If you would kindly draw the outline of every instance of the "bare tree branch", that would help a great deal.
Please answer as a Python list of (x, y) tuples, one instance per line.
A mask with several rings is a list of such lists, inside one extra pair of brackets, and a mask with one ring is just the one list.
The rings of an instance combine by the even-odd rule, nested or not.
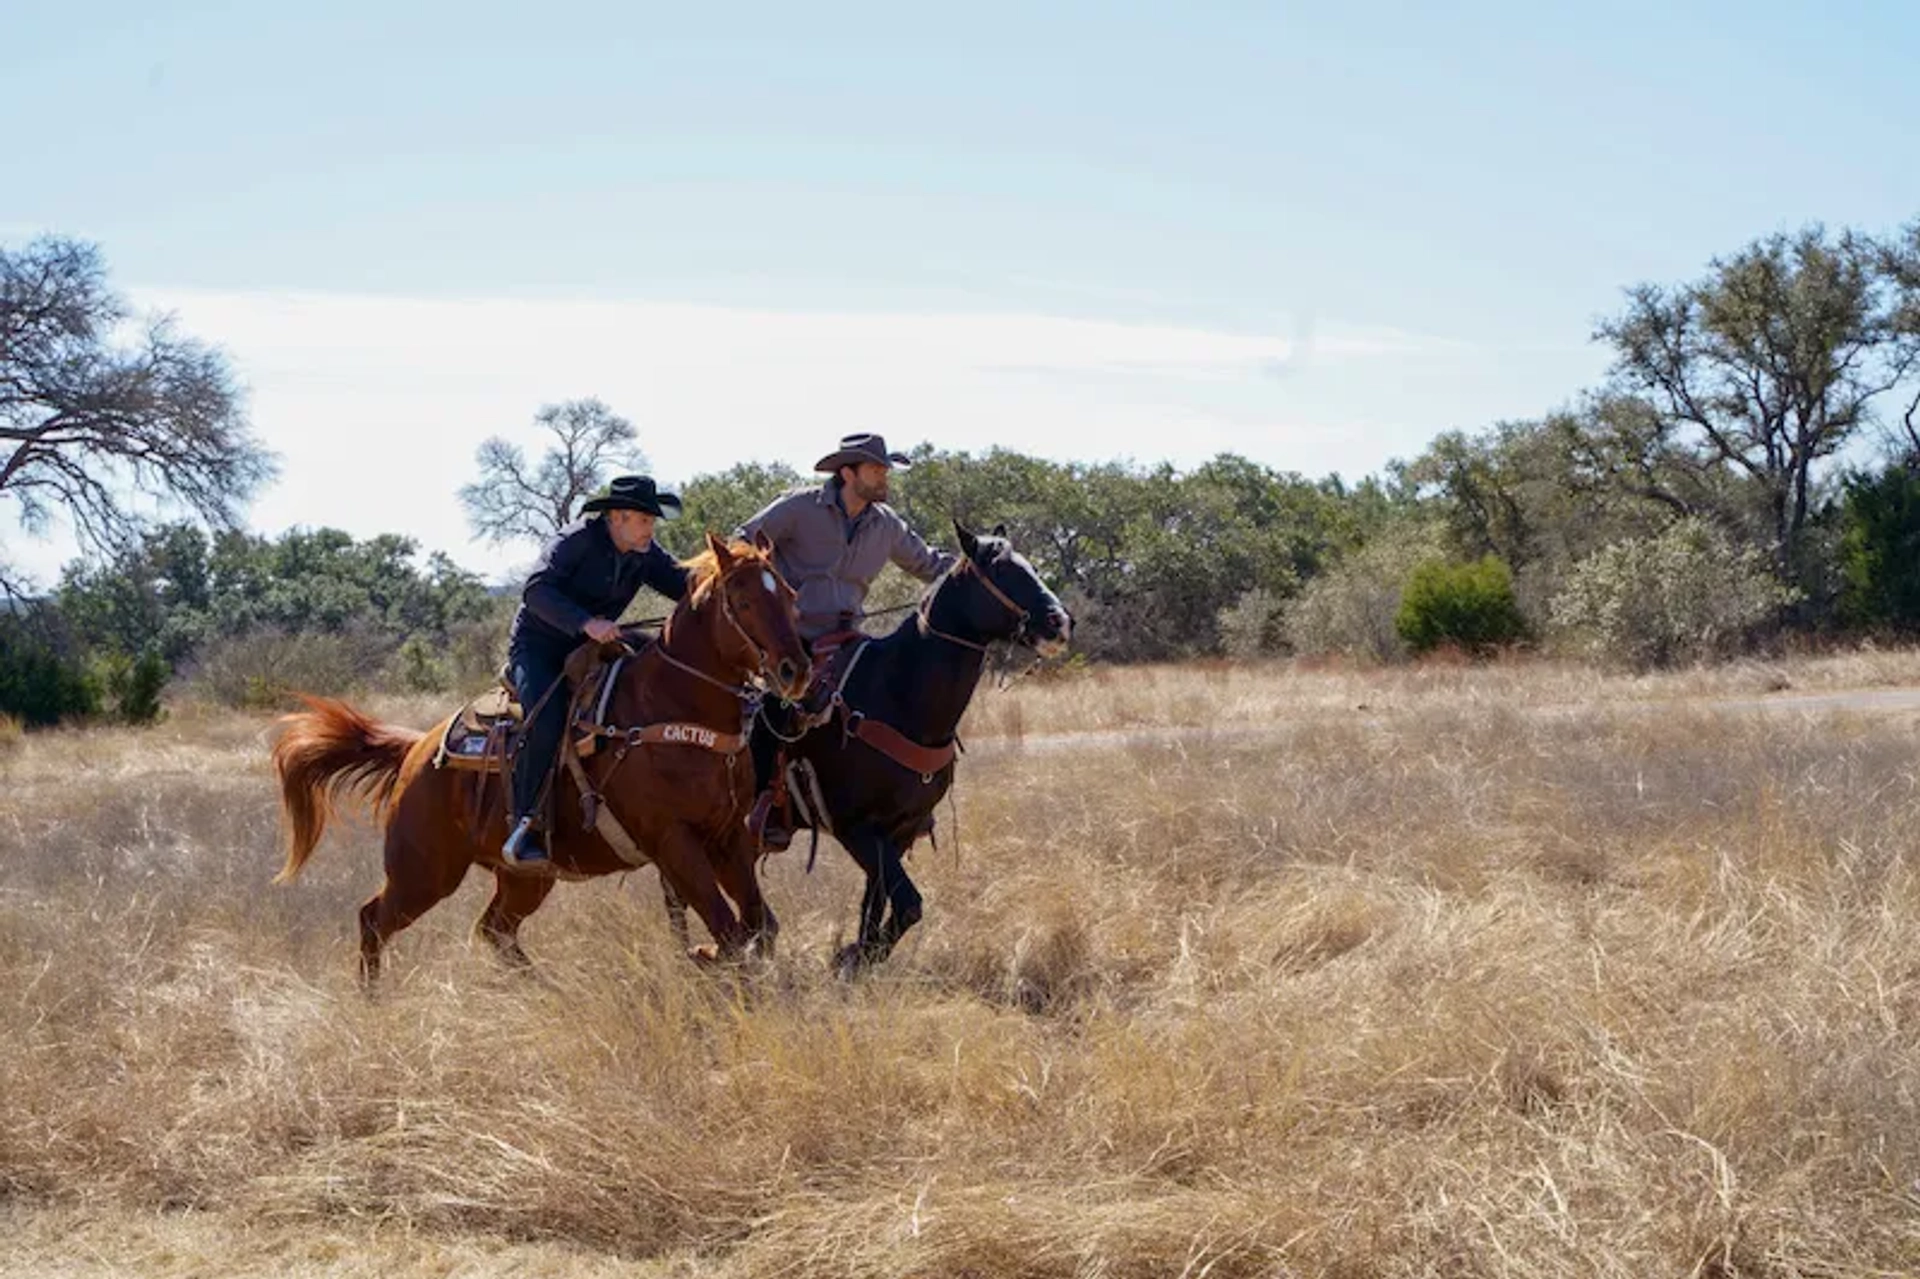
[(224, 527), (236, 524), (242, 504), (274, 473), (272, 459), (250, 432), (224, 355), (177, 333), (171, 318), (153, 318), (137, 345), (115, 345), (112, 331), (128, 316), (123, 303), (108, 289), (98, 251), (84, 243), (50, 238), (36, 241), (14, 254), (0, 249), (0, 504), (10, 500), (17, 520), (30, 532), (45, 533), (56, 511), (70, 520), (84, 547), (109, 553), (137, 534), (142, 521), (126, 500), (137, 493)]
[(641, 471), (647, 467), (633, 425), (595, 398), (544, 406), (536, 415), (534, 424), (552, 436), (554, 443), (531, 467), (522, 449), (499, 436), (487, 439), (475, 454), (480, 477), (457, 492), (476, 535), (496, 544), (520, 539), (542, 541), (552, 536), (573, 519), (582, 500), (596, 491), (615, 471)]

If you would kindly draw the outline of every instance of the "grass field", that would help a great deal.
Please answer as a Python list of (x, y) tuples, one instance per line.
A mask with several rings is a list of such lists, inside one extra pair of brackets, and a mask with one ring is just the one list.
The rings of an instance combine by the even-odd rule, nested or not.
[[(914, 855), (929, 914), (881, 974), (853, 988), (830, 980), (825, 959), (853, 925), (858, 876), (831, 845), (808, 877), (803, 844), (767, 863), (768, 891), (786, 926), (772, 966), (725, 976), (698, 972), (672, 949), (651, 872), (560, 889), (523, 932), (538, 978), (507, 975), (467, 933), (491, 885), (480, 877), (396, 942), (384, 996), (369, 1002), (353, 984), (352, 912), (378, 882), (377, 836), (365, 823), (336, 828), (299, 883), (281, 888), (267, 720), (182, 708), (161, 728), (36, 734), (0, 744), (0, 1203), (7, 1275), (1100, 1276), (1859, 1276), (1920, 1274), (1920, 778), (1913, 714), (1773, 713), (1744, 704), (1796, 691), (1920, 683), (1920, 654), (1886, 652), (1631, 681), (1553, 665), (1348, 672), (1229, 667), (1105, 672), (982, 693), (940, 848)], [(1201, 723), (1263, 730), (1210, 742), (1146, 731)], [(1024, 749), (1034, 736), (1097, 730), (1087, 749)], [(390, 700), (381, 713), (420, 725), (443, 706)]]

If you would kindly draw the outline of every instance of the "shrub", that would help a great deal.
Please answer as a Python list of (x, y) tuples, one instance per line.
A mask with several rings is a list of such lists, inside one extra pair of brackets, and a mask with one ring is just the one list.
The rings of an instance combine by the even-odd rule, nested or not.
[(1438, 535), (1430, 528), (1412, 524), (1384, 531), (1329, 570), (1311, 578), (1285, 608), (1282, 627), (1286, 643), (1300, 656), (1339, 654), (1375, 663), (1402, 659), (1407, 651), (1393, 624), (1401, 602), (1402, 585), (1416, 565), (1433, 554)]
[(14, 716), (29, 726), (49, 726), (68, 718), (93, 716), (100, 711), (100, 688), (80, 660), (70, 657), (20, 617), (0, 618), (0, 714)]
[(1285, 600), (1265, 588), (1255, 588), (1242, 594), (1235, 604), (1221, 611), (1218, 622), (1222, 646), (1227, 656), (1246, 659), (1279, 652), (1285, 643)]
[(1698, 519), (1685, 519), (1654, 537), (1629, 539), (1609, 546), (1578, 562), (1553, 606), (1553, 626), (1565, 642), (1601, 659), (1642, 670), (1729, 655), (1747, 642), (1756, 628), (1793, 600), (1793, 594), (1773, 576), (1762, 552), (1733, 544), (1722, 532)]
[(116, 718), (131, 724), (153, 724), (162, 717), (161, 694), (171, 675), (171, 668), (163, 655), (157, 650), (150, 650), (135, 659), (119, 653), (101, 654), (94, 659), (93, 668), (106, 700), (108, 712)]
[(506, 600), (484, 619), (462, 623), (452, 628), (443, 655), (448, 667), (450, 688), (463, 692), (476, 692), (492, 685), (497, 679), (505, 659), (509, 627), (517, 601)]
[(202, 647), (189, 678), (198, 695), (233, 708), (268, 709), (285, 705), (295, 691), (337, 696), (364, 688), (368, 677), (381, 671), (393, 651), (376, 637), (358, 632), (299, 632), (290, 634), (264, 628), (214, 641)]
[(1408, 578), (1395, 619), (1395, 631), (1414, 653), (1424, 653), (1447, 644), (1471, 654), (1482, 655), (1525, 638), (1526, 626), (1515, 599), (1511, 573), (1505, 562), (1490, 554), (1472, 562), (1428, 561), (1418, 566)]
[(447, 691), (453, 684), (451, 663), (441, 656), (435, 644), (421, 636), (413, 636), (403, 643), (395, 655), (391, 679), (407, 692), (435, 693)]

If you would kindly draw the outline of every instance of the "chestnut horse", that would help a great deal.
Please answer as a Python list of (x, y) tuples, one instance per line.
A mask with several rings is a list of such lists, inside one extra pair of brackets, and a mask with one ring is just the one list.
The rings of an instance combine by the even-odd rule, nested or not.
[[(755, 877), (757, 849), (742, 820), (753, 795), (753, 770), (740, 738), (759, 698), (749, 679), (762, 678), (783, 696), (797, 696), (807, 683), (811, 659), (796, 630), (795, 594), (775, 571), (766, 542), (725, 544), (709, 532), (707, 551), (687, 563), (691, 586), (656, 641), (618, 669), (599, 749), (580, 763), (610, 816), (632, 839), (625, 858), (584, 812), (578, 788), (564, 770), (556, 776), (549, 866), (509, 867), (499, 853), (508, 833), (501, 775), (433, 766), (448, 720), (426, 733), (374, 721), (342, 702), (308, 697), (308, 710), (284, 717), (285, 729), (273, 749), (289, 840), (280, 882), (296, 877), (323, 834), (336, 798), (353, 793), (385, 818), (385, 884), (359, 911), (362, 979), (378, 977), (384, 943), (457, 889), (473, 865), (494, 871), (495, 894), (475, 927), (508, 962), (525, 965), (517, 928), (543, 903), (557, 877), (584, 878), (625, 871), (649, 860), (659, 868), (669, 903), (684, 902), (699, 912), (718, 948), (700, 955), (738, 956), (756, 942), (769, 949), (778, 926)], [(560, 750), (574, 750), (571, 729)]]

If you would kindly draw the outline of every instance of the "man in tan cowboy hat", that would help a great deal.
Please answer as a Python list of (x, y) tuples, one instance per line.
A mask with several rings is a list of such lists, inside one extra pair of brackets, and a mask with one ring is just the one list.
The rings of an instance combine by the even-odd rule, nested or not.
[[(802, 486), (784, 494), (742, 524), (734, 535), (748, 540), (764, 532), (773, 544), (776, 567), (797, 594), (799, 631), (809, 644), (829, 633), (854, 628), (872, 583), (889, 561), (923, 582), (933, 581), (955, 563), (955, 556), (933, 549), (887, 504), (889, 471), (911, 467), (906, 455), (889, 451), (881, 434), (853, 434), (842, 438), (837, 449), (820, 459), (814, 469), (829, 476), (820, 486)], [(784, 848), (791, 834), (767, 820), (765, 799), (754, 808), (754, 822), (764, 823), (763, 844)], [(772, 762), (756, 750), (756, 770), (764, 798)]]
[(549, 541), (528, 580), (510, 631), (508, 669), (519, 701), (529, 717), (512, 761), (512, 831), (501, 855), (510, 864), (541, 862), (549, 856), (534, 822), (534, 806), (565, 731), (569, 697), (562, 675), (567, 656), (586, 639), (608, 643), (621, 637), (616, 623), (643, 584), (676, 601), (687, 591), (687, 572), (653, 537), (656, 520), (678, 518), (682, 507), (677, 495), (660, 492), (651, 476), (620, 476), (583, 504), (580, 516)]
[(798, 594), (799, 630), (809, 642), (832, 631), (850, 628), (860, 615), (870, 585), (889, 561), (922, 581), (931, 582), (955, 562), (952, 555), (932, 549), (887, 503), (890, 470), (912, 465), (904, 454), (889, 451), (878, 433), (845, 436), (837, 449), (816, 462), (815, 470), (829, 476), (823, 484), (792, 489), (743, 523), (734, 535), (749, 540), (763, 531), (773, 543), (777, 569)]

